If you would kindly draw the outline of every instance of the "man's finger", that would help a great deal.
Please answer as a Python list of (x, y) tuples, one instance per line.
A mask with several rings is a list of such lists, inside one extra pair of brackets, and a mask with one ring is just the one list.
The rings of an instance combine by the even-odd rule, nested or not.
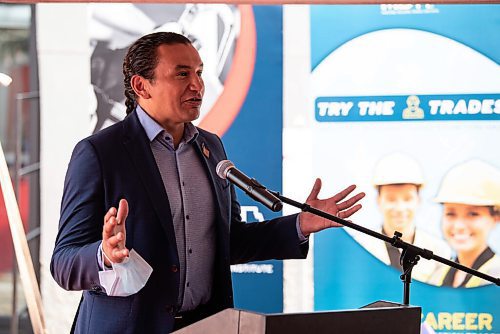
[(113, 216), (111, 216), (104, 225), (103, 228), (103, 239), (108, 238), (114, 235), (114, 230), (117, 222), (115, 217)]
[(353, 207), (345, 211), (342, 211), (342, 217), (343, 219), (349, 217), (362, 208), (362, 205), (360, 204), (358, 204)]
[(343, 210), (348, 208), (352, 206), (360, 200), (365, 197), (365, 193), (360, 193), (341, 203), (339, 203), (338, 202), (337, 207), (339, 210)]
[(119, 247), (120, 244), (123, 239), (123, 233), (120, 232), (120, 233), (107, 239), (106, 243), (110, 248), (114, 248)]
[(119, 206), (117, 216), (117, 224), (119, 225), (125, 222), (126, 219), (128, 215), (129, 210), (128, 206), (128, 202), (124, 199), (121, 199), (119, 203)]
[(111, 217), (116, 215), (116, 208), (112, 207), (111, 207), (106, 214), (104, 218), (104, 223), (106, 223)]
[(117, 250), (116, 248), (112, 250), (112, 257), (115, 263), (116, 262), (122, 262), (129, 254), (129, 253), (128, 249)]
[(316, 200), (319, 193), (320, 192), (322, 183), (321, 184), (321, 179), (317, 178), (315, 181), (315, 182), (311, 191), (311, 192), (307, 198), (306, 202), (314, 200)]
[(356, 187), (356, 185), (351, 185), (332, 197), (332, 199), (336, 202), (338, 202), (348, 196)]

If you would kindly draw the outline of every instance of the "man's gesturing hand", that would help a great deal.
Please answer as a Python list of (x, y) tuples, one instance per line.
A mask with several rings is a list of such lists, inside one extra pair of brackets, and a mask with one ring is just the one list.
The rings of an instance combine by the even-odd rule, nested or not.
[[(359, 193), (349, 198), (346, 198), (356, 189), (355, 185), (351, 185), (335, 195), (326, 199), (318, 199), (318, 196), (321, 189), (321, 179), (316, 179), (313, 188), (306, 201), (306, 203), (315, 208), (332, 214), (340, 218), (344, 219), (349, 217), (360, 209), (361, 209), (361, 204), (355, 204), (366, 195), (363, 193)], [(310, 213), (302, 212), (300, 215), (300, 227), (304, 236), (309, 236), (310, 233), (317, 232), (330, 227), (334, 227), (343, 226), (337, 223)]]
[(118, 210), (112, 206), (106, 214), (104, 218), (104, 223), (102, 235), (102, 250), (105, 254), (104, 259), (105, 266), (111, 266), (111, 262), (116, 263), (121, 263), (129, 254), (129, 250), (125, 247), (126, 235), (125, 222), (129, 212), (128, 203), (125, 199), (120, 199)]

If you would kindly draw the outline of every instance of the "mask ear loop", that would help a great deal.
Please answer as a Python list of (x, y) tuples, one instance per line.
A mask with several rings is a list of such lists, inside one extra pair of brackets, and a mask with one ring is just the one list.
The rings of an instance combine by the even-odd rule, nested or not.
[[(101, 247), (102, 259), (102, 263), (105, 270), (107, 269), (108, 270), (113, 268), (114, 264), (114, 263), (106, 254), (102, 248), (102, 244), (101, 242), (100, 249)], [(111, 264), (111, 266), (107, 266), (104, 259), (107, 259)]]

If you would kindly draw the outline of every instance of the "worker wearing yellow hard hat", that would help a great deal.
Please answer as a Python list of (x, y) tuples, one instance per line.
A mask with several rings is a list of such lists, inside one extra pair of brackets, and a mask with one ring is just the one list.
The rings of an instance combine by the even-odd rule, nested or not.
[[(377, 203), (383, 219), (381, 230), (383, 234), (393, 237), (395, 230), (403, 234), (402, 240), (432, 251), (439, 256), (449, 258), (451, 254), (450, 249), (444, 241), (415, 226), (415, 218), (420, 202), (420, 189), (424, 183), (424, 177), (420, 166), (412, 157), (401, 153), (393, 153), (384, 157), (376, 164), (373, 176), (373, 184), (377, 189)], [(357, 241), (361, 241), (362, 245), (376, 257), (386, 264), (401, 270), (400, 259), (400, 250), (382, 241), (372, 238), (360, 237)], [(421, 260), (414, 268), (411, 276), (419, 281), (428, 282), (441, 265), (434, 261)]]
[[(500, 219), (500, 170), (485, 162), (478, 160), (471, 160), (454, 167), (445, 175), (435, 201), (443, 204), (442, 225), (443, 234), (445, 238), (456, 253), (456, 261), (464, 265), (495, 277), (500, 276), (500, 258), (488, 245), (488, 237)], [(447, 266), (436, 278), (436, 283), (444, 286), (463, 287), (474, 287), (490, 283), (487, 281)]]

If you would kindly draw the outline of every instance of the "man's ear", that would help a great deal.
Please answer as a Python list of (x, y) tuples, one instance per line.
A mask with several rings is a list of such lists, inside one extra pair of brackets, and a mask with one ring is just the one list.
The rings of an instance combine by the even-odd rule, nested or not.
[(144, 99), (148, 99), (150, 98), (150, 94), (149, 94), (147, 89), (148, 85), (148, 80), (138, 75), (133, 75), (131, 79), (131, 86), (137, 96)]

